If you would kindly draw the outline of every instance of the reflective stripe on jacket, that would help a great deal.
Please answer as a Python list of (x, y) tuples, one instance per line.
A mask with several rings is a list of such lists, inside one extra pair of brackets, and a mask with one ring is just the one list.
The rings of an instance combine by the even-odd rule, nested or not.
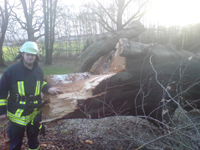
[[(8, 118), (13, 122), (14, 122), (20, 125), (25, 126), (34, 119), (34, 118), (40, 111), (38, 110), (38, 106), (42, 103), (41, 100), (41, 92), (47, 92), (48, 90), (51, 86), (49, 85), (43, 80), (44, 78), (43, 72), (41, 68), (39, 67), (37, 62), (35, 61), (32, 69), (31, 70), (25, 67), (23, 63), (23, 60), (19, 60), (21, 61), (17, 63), (7, 69), (4, 73), (0, 81), (0, 115), (3, 114), (7, 113)], [(7, 101), (7, 97), (8, 95), (8, 100)]]

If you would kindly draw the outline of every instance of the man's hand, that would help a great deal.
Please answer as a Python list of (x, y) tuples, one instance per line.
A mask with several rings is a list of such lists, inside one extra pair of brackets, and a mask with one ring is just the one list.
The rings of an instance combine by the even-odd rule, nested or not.
[(48, 93), (53, 94), (57, 94), (55, 95), (61, 94), (64, 92), (58, 88), (52, 87), (48, 89)]
[(0, 117), (0, 121), (2, 121), (6, 120), (7, 116), (6, 113), (5, 115), (1, 115)]

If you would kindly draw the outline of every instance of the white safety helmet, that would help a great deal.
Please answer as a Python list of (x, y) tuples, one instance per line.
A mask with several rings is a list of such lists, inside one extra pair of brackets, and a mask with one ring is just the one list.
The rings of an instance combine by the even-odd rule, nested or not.
[(20, 50), (20, 52), (24, 52), (32, 54), (38, 54), (39, 52), (39, 51), (38, 47), (36, 43), (32, 41), (27, 41), (29, 42), (25, 42), (22, 46)]

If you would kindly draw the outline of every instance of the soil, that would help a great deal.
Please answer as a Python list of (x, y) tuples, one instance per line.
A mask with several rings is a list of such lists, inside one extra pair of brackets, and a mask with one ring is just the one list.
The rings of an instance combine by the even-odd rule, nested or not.
[[(44, 138), (41, 134), (39, 137), (39, 140), (41, 145), (41, 149), (46, 150), (72, 150), (76, 149), (83, 150), (128, 150), (126, 149), (139, 150), (171, 150), (169, 149), (185, 150), (187, 149), (196, 150), (200, 149), (200, 118), (200, 114), (199, 109), (188, 113), (177, 110), (175, 115), (173, 119), (176, 126), (168, 128), (164, 128), (156, 127), (147, 121), (147, 120), (132, 116), (120, 116), (110, 117), (99, 119), (75, 119), (63, 120), (49, 123), (45, 124), (46, 130), (46, 134)], [(9, 142), (6, 133), (6, 126), (8, 121), (0, 122), (1, 131), (0, 129), (0, 150), (9, 150)], [(27, 150), (27, 140), (28, 139), (24, 138), (22, 150)]]

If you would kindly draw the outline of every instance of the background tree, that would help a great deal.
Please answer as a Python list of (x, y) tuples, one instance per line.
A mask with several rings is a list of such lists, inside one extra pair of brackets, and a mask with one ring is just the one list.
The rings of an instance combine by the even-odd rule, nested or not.
[(56, 9), (58, 0), (53, 0), (55, 1), (51, 0), (49, 1), (43, 0), (43, 9), (45, 25), (45, 48), (46, 52), (45, 59), (45, 64), (51, 65), (52, 63), (52, 57), (54, 41), (55, 39), (54, 40), (55, 32), (55, 27), (56, 13)]
[[(143, 0), (138, 3), (142, 3), (139, 5), (137, 5), (138, 0), (127, 0), (129, 1), (123, 0), (118, 0), (112, 1), (112, 3), (107, 6), (103, 4), (98, 0), (96, 0), (100, 8), (100, 10), (95, 8), (88, 5), (87, 7), (89, 7), (92, 11), (94, 13), (99, 17), (101, 23), (107, 31), (112, 32), (122, 30), (128, 25), (134, 21), (139, 20), (140, 20), (149, 9), (147, 9), (147, 5), (148, 7), (149, 5), (150, 0), (143, 1)], [(126, 9), (128, 9), (128, 6), (132, 7), (132, 12), (128, 14), (126, 14)], [(114, 27), (111, 25), (114, 24)], [(113, 5), (114, 2), (114, 7)]]
[[(20, 9), (23, 9), (24, 14), (24, 18), (20, 13), (17, 13), (17, 11), (13, 12), (13, 14), (16, 20), (20, 25), (22, 29), (23, 29), (27, 32), (28, 40), (31, 41), (35, 41), (41, 37), (44, 36), (44, 33), (41, 32), (43, 31), (42, 29), (44, 21), (44, 19), (41, 12), (42, 6), (42, 4), (36, 0), (20, 0), (20, 4), (22, 4), (18, 6), (20, 11)], [(37, 2), (39, 3), (36, 3)]]
[(5, 36), (7, 29), (8, 24), (11, 10), (11, 7), (9, 5), (7, 0), (4, 0), (4, 3), (2, 4), (0, 4), (0, 66), (2, 66), (0, 67), (5, 66), (3, 56), (3, 45), (5, 37)]

